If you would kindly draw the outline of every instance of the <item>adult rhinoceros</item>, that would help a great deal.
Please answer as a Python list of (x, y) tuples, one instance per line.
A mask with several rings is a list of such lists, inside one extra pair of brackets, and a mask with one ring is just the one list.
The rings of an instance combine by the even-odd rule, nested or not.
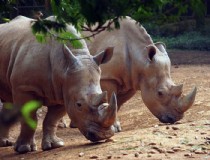
[[(42, 149), (45, 150), (63, 146), (64, 144), (62, 140), (56, 136), (56, 126), (59, 119), (65, 115), (66, 111), (71, 119), (75, 122), (82, 134), (88, 139), (92, 141), (102, 140), (111, 137), (114, 133), (111, 127), (115, 120), (117, 109), (116, 98), (114, 93), (110, 100), (110, 104), (107, 103), (106, 92), (102, 92), (100, 85), (100, 75), (101, 71), (99, 65), (110, 60), (112, 56), (113, 48), (109, 48), (95, 56), (91, 56), (84, 40), (79, 41), (83, 44), (83, 49), (70, 49), (66, 46), (57, 42), (52, 38), (47, 40), (47, 43), (42, 44), (37, 42), (31, 30), (31, 26), (35, 20), (20, 16), (10, 22), (0, 25), (0, 99), (4, 102), (11, 102), (16, 106), (21, 106), (31, 100), (37, 100), (42, 102), (42, 104), (48, 106), (48, 111), (43, 123), (43, 130)], [(21, 132), (15, 144), (15, 151), (22, 153), (36, 150), (35, 138), (34, 137), (35, 130), (31, 129), (24, 121), (21, 121)], [(9, 136), (9, 125), (7, 129), (0, 128), (0, 146), (12, 145)], [(68, 25), (67, 30), (79, 36), (73, 26)], [(36, 114), (36, 110), (32, 114), (32, 118), (37, 122)], [(75, 56), (72, 52), (76, 54)]]
[[(194, 101), (196, 93), (196, 88), (193, 89), (191, 93), (187, 94), (186, 96), (182, 96), (182, 91), (183, 85), (175, 85), (171, 79), (170, 72), (171, 63), (163, 43), (154, 43), (150, 36), (141, 25), (129, 17), (127, 17), (120, 21), (120, 29), (109, 32), (108, 31), (104, 31), (97, 35), (89, 41), (87, 41), (90, 52), (95, 53), (106, 48), (108, 46), (114, 46), (113, 58), (108, 63), (101, 65), (102, 72), (101, 83), (102, 90), (108, 91), (108, 98), (114, 90), (115, 94), (116, 92), (118, 104), (118, 111), (123, 104), (135, 94), (137, 90), (141, 91), (143, 101), (150, 111), (163, 123), (173, 123), (179, 120), (183, 117), (184, 112), (190, 108)], [(121, 130), (120, 124), (116, 122), (116, 130)], [(90, 35), (90, 33), (84, 32), (84, 35)]]

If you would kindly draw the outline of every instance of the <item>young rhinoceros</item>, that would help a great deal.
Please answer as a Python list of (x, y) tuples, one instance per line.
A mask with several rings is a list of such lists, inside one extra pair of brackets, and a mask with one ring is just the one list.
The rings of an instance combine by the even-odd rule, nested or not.
[[(37, 41), (32, 33), (31, 26), (35, 20), (20, 16), (7, 23), (0, 25), (0, 99), (4, 102), (11, 102), (16, 106), (21, 106), (31, 100), (37, 100), (49, 108), (43, 123), (43, 130), (42, 149), (46, 150), (63, 146), (64, 142), (56, 136), (57, 121), (67, 112), (70, 118), (74, 121), (81, 132), (86, 138), (92, 141), (97, 141), (109, 138), (114, 134), (111, 126), (115, 122), (117, 107), (115, 94), (113, 94), (109, 104), (107, 103), (106, 92), (102, 92), (100, 85), (100, 76), (101, 72), (99, 65), (110, 60), (112, 56), (113, 48), (109, 48), (95, 56), (91, 56), (83, 39), (80, 41), (83, 45), (83, 49), (70, 49), (66, 46), (57, 42), (52, 38), (47, 40), (47, 43), (42, 44)], [(21, 121), (21, 132), (15, 144), (15, 150), (20, 153), (30, 152), (36, 150), (35, 138), (34, 137), (35, 131), (31, 128), (23, 121)], [(12, 145), (9, 136), (9, 127), (0, 129), (0, 146)], [(79, 36), (73, 26), (68, 25), (68, 31)], [(36, 110), (32, 114), (33, 121), (37, 121)], [(75, 55), (70, 51), (74, 51)]]
[[(123, 103), (129, 99), (140, 89), (143, 101), (148, 108), (161, 122), (168, 123), (173, 123), (179, 120), (183, 117), (185, 111), (191, 107), (195, 99), (196, 91), (196, 86), (190, 93), (185, 96), (182, 96), (182, 91), (183, 85), (175, 85), (171, 78), (170, 71), (171, 63), (165, 48), (165, 45), (161, 43), (154, 43), (150, 36), (142, 26), (134, 20), (128, 17), (120, 21), (120, 29), (109, 32), (108, 31), (104, 31), (92, 38), (88, 45), (89, 50), (93, 53), (112, 45), (115, 47), (111, 61), (101, 66), (102, 71), (101, 80), (101, 84), (102, 90), (107, 90), (109, 99), (113, 91), (117, 94), (118, 107), (118, 111)], [(120, 132), (121, 128), (119, 122), (116, 122), (116, 130)], [(87, 32), (82, 34), (90, 35)]]

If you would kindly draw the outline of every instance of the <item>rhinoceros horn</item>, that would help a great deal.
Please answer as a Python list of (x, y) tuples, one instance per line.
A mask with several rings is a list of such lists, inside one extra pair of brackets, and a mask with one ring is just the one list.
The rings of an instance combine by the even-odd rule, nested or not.
[(99, 104), (107, 101), (107, 91), (103, 91), (102, 93), (95, 97), (94, 98), (92, 101), (92, 105), (94, 106), (98, 106)]
[(173, 95), (177, 96), (177, 97), (181, 96), (181, 95), (183, 91), (183, 84), (175, 86), (174, 87), (173, 85), (171, 91)]
[(195, 99), (196, 94), (197, 90), (197, 89), (195, 86), (194, 88), (188, 95), (181, 97), (180, 97), (178, 101), (179, 101), (178, 104), (179, 102), (179, 106), (178, 106), (180, 111), (183, 113), (189, 109), (192, 105)]
[(104, 126), (108, 126), (112, 125), (115, 121), (117, 113), (117, 101), (115, 93), (112, 93), (112, 97), (111, 95), (109, 106), (107, 103), (103, 103), (103, 104), (99, 106), (98, 110), (99, 116), (100, 114), (100, 119), (102, 123)]
[(66, 45), (64, 45), (63, 49), (65, 57), (67, 58), (70, 64), (72, 64), (77, 61), (77, 59), (74, 55)]

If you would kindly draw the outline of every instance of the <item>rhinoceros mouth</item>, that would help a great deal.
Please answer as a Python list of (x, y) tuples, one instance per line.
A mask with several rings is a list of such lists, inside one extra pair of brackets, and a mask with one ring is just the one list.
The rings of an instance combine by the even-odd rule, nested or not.
[(81, 131), (85, 137), (89, 140), (93, 142), (95, 142), (107, 139), (113, 136), (114, 135), (114, 131), (111, 128), (111, 127), (106, 128), (98, 126), (97, 124), (93, 124), (95, 125), (90, 125), (85, 132), (83, 130), (83, 132)]
[(159, 121), (163, 123), (168, 123), (173, 124), (183, 118), (183, 114), (179, 114), (178, 117), (176, 114), (176, 116), (171, 114), (167, 114), (165, 115), (160, 116), (162, 117), (158, 117)]

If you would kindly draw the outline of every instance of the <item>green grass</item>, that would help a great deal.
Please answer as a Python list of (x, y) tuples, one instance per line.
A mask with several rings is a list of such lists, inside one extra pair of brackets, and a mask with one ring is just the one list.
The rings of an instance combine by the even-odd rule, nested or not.
[(167, 47), (167, 48), (172, 49), (176, 49), (191, 50), (195, 50), (210, 51), (210, 37), (209, 33), (207, 34), (203, 34), (199, 32), (187, 32), (177, 36), (170, 36), (166, 37), (160, 36), (152, 36), (154, 41), (154, 42), (161, 41), (165, 43)]

